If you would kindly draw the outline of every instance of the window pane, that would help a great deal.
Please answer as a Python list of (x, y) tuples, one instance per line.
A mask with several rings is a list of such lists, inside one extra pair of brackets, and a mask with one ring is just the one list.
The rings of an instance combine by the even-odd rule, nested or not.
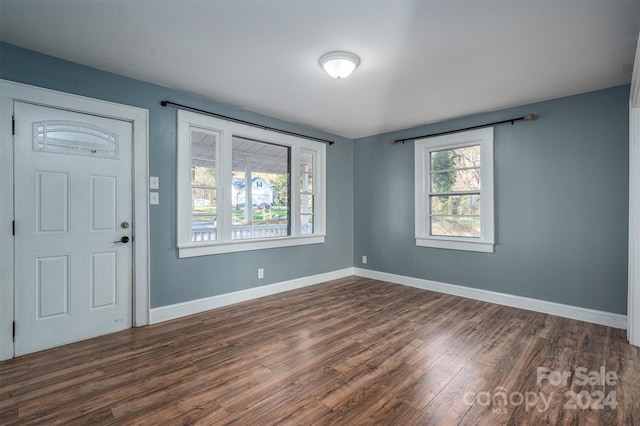
[(252, 177), (251, 194), (252, 204), (255, 209), (256, 207), (263, 208), (270, 208), (274, 201), (274, 191), (271, 182), (273, 176), (265, 174), (253, 172), (254, 169), (252, 168)]
[(212, 186), (210, 187), (216, 186), (215, 179), (215, 167), (205, 167), (193, 166), (192, 169), (192, 185)]
[(192, 185), (198, 185), (215, 186), (216, 162), (215, 153), (218, 134), (206, 132), (202, 130), (191, 128), (191, 175)]
[(480, 145), (474, 145), (474, 146), (438, 151), (434, 151), (430, 153), (430, 160), (431, 166), (430, 170), (435, 171), (447, 170), (459, 168), (476, 167), (480, 167)]
[[(234, 226), (247, 225), (248, 212), (246, 208), (246, 182), (244, 168), (243, 171), (239, 171), (233, 170), (232, 175), (232, 195), (231, 199), (232, 205), (232, 223)], [(240, 163), (244, 166), (244, 160)]]
[(302, 192), (313, 193), (313, 152), (304, 150), (301, 150), (300, 155), (300, 191)]
[(467, 191), (480, 190), (481, 176), (480, 169), (467, 169), (463, 170), (457, 170), (445, 172), (437, 172), (431, 173), (431, 192), (441, 193), (444, 192)]
[(33, 150), (55, 153), (87, 156), (92, 157), (113, 158), (117, 159), (119, 147), (118, 136), (114, 133), (87, 123), (68, 121), (52, 121), (33, 122)]
[(274, 208), (288, 211), (290, 186), (289, 181), (289, 175), (272, 175), (268, 180), (273, 190), (273, 202), (272, 204)]
[(303, 194), (302, 196), (301, 194), (301, 213), (304, 214), (309, 214), (314, 213), (314, 196), (312, 195), (307, 195)]
[(431, 214), (436, 215), (480, 215), (480, 194), (472, 194), (470, 195), (440, 196), (431, 196)]
[(304, 235), (309, 235), (314, 233), (313, 219), (313, 215), (308, 215), (302, 214), (301, 217), (301, 234)]
[(311, 174), (303, 174), (300, 179), (300, 191), (303, 192), (309, 193), (313, 193), (313, 175)]
[(283, 229), (287, 229), (288, 221), (288, 210), (287, 206), (267, 206), (263, 207), (253, 207), (253, 223), (259, 225), (279, 225), (276, 227)]
[(474, 216), (433, 216), (431, 219), (431, 235), (438, 236), (479, 237), (481, 236), (481, 230), (480, 217)]
[(192, 213), (197, 214), (217, 214), (217, 208), (216, 189), (192, 188)]
[(217, 217), (213, 215), (192, 215), (192, 233), (191, 240), (192, 242), (209, 241), (213, 241), (217, 240)]
[(233, 186), (232, 191), (232, 239), (257, 239), (288, 236), (289, 232), (289, 193), (290, 189), (289, 168), (290, 148), (263, 142), (237, 137), (233, 137), (232, 149)]

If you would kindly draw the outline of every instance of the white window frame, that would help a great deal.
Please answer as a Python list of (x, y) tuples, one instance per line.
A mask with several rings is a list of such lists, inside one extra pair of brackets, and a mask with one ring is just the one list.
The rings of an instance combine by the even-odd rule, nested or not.
[[(415, 141), (415, 237), (417, 246), (447, 249), (493, 253), (494, 248), (494, 132), (493, 127), (422, 139)], [(449, 236), (434, 236), (430, 234), (429, 218), (430, 206), (429, 196), (430, 180), (430, 152), (466, 147), (480, 144), (481, 158), (480, 174), (481, 178), (481, 206), (480, 210), (481, 222), (481, 234), (480, 238)]]
[[(178, 110), (177, 173), (177, 246), (180, 258), (312, 244), (325, 243), (326, 177), (326, 144), (302, 138), (182, 110)], [(290, 223), (291, 235), (284, 237), (243, 240), (232, 240), (232, 222), (231, 218), (232, 140), (233, 136), (249, 138), (290, 148)], [(218, 239), (215, 241), (191, 242), (191, 151), (190, 130), (191, 126), (219, 133), (220, 137), (216, 144), (216, 151), (217, 206)], [(314, 234), (301, 235), (300, 212), (299, 154), (302, 149), (315, 152), (313, 169), (314, 181), (314, 193), (317, 189), (314, 207)]]

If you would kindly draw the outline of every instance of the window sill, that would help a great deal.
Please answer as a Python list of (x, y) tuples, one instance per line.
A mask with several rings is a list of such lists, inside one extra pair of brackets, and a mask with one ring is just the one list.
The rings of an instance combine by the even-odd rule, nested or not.
[(494, 243), (486, 241), (477, 241), (465, 239), (466, 240), (459, 240), (435, 238), (416, 238), (416, 246), (446, 249), (453, 250), (472, 251), (477, 252), (490, 253), (494, 253)]
[(227, 243), (197, 244), (192, 244), (178, 247), (178, 258), (184, 258), (229, 253), (249, 251), (295, 246), (325, 243), (325, 235), (314, 235), (312, 236), (296, 237), (276, 238), (261, 240), (255, 240), (235, 241)]

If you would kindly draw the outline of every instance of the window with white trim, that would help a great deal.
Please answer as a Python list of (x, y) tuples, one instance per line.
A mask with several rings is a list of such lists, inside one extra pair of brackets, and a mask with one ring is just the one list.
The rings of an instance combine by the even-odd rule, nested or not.
[(494, 240), (493, 156), (493, 127), (423, 139), (415, 141), (415, 237), (417, 246), (485, 252), (493, 252)]
[(178, 110), (178, 133), (177, 226), (179, 257), (187, 257), (308, 244), (323, 243), (325, 235), (325, 144), (195, 113)]

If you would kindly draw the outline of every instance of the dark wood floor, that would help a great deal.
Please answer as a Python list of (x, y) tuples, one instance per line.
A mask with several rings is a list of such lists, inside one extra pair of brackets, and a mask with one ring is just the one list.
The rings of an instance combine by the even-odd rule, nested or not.
[[(365, 424), (432, 425), (566, 424), (640, 425), (640, 351), (626, 343), (625, 331), (367, 279), (353, 277), (251, 301), (168, 322), (122, 332), (17, 358), (0, 364), (0, 424), (204, 424), (242, 424), (351, 425)], [(618, 376), (614, 385), (581, 385), (577, 368), (598, 371), (602, 367)], [(537, 384), (538, 366), (553, 372), (574, 372), (565, 385), (544, 380)], [(532, 405), (541, 392), (546, 401)], [(569, 409), (573, 398), (577, 408)]]

